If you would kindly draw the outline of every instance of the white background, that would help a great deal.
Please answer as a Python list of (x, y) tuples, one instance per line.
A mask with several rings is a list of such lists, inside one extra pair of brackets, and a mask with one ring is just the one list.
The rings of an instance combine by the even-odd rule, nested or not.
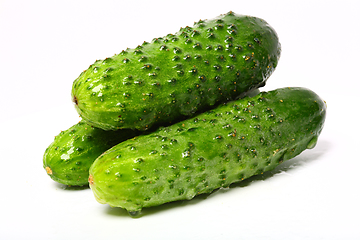
[[(360, 157), (359, 104), (358, 89), (360, 61), (359, 34), (360, 22), (358, 1), (278, 1), (274, 0), (240, 1), (161, 1), (157, 0), (137, 1), (78, 1), (0, 0), (0, 7), (0, 229), (0, 239), (258, 239), (292, 239), (360, 239), (360, 197), (359, 182)], [(42, 166), (42, 157), (46, 148), (61, 130), (65, 130), (80, 120), (72, 104), (70, 94), (73, 80), (95, 60), (109, 57), (128, 47), (132, 48), (143, 42), (172, 33), (200, 19), (212, 18), (229, 11), (261, 17), (276, 29), (282, 45), (282, 54), (278, 67), (262, 90), (271, 90), (279, 87), (296, 86), (307, 87), (318, 93), (328, 104), (325, 127), (316, 147), (281, 165), (274, 171), (219, 191), (207, 196), (198, 197), (191, 201), (178, 202), (144, 210), (142, 217), (134, 219), (129, 217), (124, 210), (97, 203), (90, 189), (73, 189), (56, 183), (49, 178)]]

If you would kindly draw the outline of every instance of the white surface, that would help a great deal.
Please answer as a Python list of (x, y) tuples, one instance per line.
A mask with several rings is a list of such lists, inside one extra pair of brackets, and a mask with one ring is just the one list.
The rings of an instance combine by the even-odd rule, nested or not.
[[(171, 1), (85, 1), (51, 1), (1, 0), (0, 5), (0, 57), (1, 83), (0, 154), (1, 160), (0, 239), (258, 239), (275, 240), (288, 239), (360, 239), (360, 196), (358, 172), (360, 168), (358, 115), (359, 103), (358, 92), (359, 72), (359, 1), (225, 1), (221, 2), (197, 1), (186, 1), (170, 4)], [(70, 93), (73, 80), (85, 69), (96, 60), (111, 56), (128, 47), (135, 47), (143, 41), (178, 31), (181, 26), (192, 25), (194, 21), (213, 17), (229, 11), (260, 17), (268, 21), (277, 31), (282, 45), (282, 54), (279, 65), (263, 90), (271, 90), (279, 87), (294, 86), (308, 87), (325, 99), (328, 104), (326, 125), (315, 149), (305, 151), (299, 156), (279, 166), (277, 170), (241, 184), (236, 184), (225, 190), (220, 190), (206, 197), (198, 197), (191, 201), (179, 202), (144, 210), (143, 217), (136, 219), (130, 218), (124, 210), (111, 208), (96, 202), (89, 188), (73, 190), (51, 181), (42, 167), (42, 155), (54, 136), (80, 120), (71, 102)]]

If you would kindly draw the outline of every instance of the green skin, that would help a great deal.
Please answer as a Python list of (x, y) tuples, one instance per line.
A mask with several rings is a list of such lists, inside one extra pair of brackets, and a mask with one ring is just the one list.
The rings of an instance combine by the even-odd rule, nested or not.
[(96, 199), (101, 203), (106, 203), (114, 207), (121, 207), (132, 213), (139, 212), (142, 208), (154, 206), (178, 200), (190, 199), (199, 194), (211, 192), (215, 189), (229, 186), (230, 184), (273, 169), (282, 162), (296, 156), (306, 149), (314, 147), (324, 124), (326, 112), (326, 104), (315, 93), (310, 90), (302, 88), (283, 88), (268, 92), (263, 92), (253, 97), (248, 97), (225, 104), (195, 117), (167, 127), (162, 127), (158, 131), (131, 139), (121, 143), (107, 151), (98, 158), (90, 168), (89, 182)]
[(81, 186), (88, 185), (89, 169), (94, 160), (104, 152), (119, 143), (128, 139), (132, 138), (137, 135), (136, 131), (131, 130), (107, 131), (90, 126), (83, 121), (81, 121), (68, 129), (60, 133), (54, 140), (46, 150), (43, 157), (43, 166), (44, 168), (52, 179), (60, 183), (72, 186)]
[(86, 70), (74, 81), (72, 89), (72, 98), (78, 112), (83, 119), (94, 126), (107, 130), (112, 130), (125, 128), (145, 130), (154, 125), (159, 126), (171, 124), (178, 119), (190, 117), (197, 113), (207, 110), (217, 104), (242, 97), (244, 92), (263, 86), (276, 67), (280, 56), (281, 48), (276, 32), (264, 20), (254, 17), (238, 15), (230, 12), (214, 19), (196, 22), (193, 27), (181, 28), (179, 32), (160, 38), (155, 38), (151, 43), (145, 42), (133, 49), (127, 49), (112, 57), (97, 61)]

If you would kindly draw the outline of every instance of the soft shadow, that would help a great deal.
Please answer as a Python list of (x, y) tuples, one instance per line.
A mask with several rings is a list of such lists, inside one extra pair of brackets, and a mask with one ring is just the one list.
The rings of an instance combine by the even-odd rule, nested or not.
[(68, 191), (77, 191), (81, 190), (90, 189), (89, 185), (88, 184), (83, 186), (71, 186), (63, 184), (56, 182), (54, 183), (56, 188)]
[(204, 194), (199, 195), (190, 200), (184, 200), (167, 203), (156, 207), (144, 208), (139, 214), (135, 216), (131, 216), (125, 209), (119, 208), (113, 208), (107, 205), (106, 213), (110, 215), (124, 217), (128, 217), (137, 218), (149, 216), (156, 214), (176, 208), (183, 207), (190, 205), (198, 204), (210, 197), (214, 195), (214, 193), (223, 194), (235, 188), (239, 188), (246, 187), (257, 181), (263, 181), (273, 177), (278, 174), (291, 171), (297, 168), (297, 167), (305, 165), (317, 160), (318, 159), (327, 152), (330, 147), (331, 149), (331, 143), (325, 140), (319, 140), (316, 147), (310, 150), (306, 150), (299, 155), (292, 159), (286, 161), (281, 164), (271, 171), (265, 172), (263, 174), (254, 176), (239, 182), (231, 184), (228, 188), (222, 188), (214, 190), (212, 193)]
[(109, 205), (105, 205), (105, 211), (108, 215), (120, 217), (130, 217), (129, 213), (124, 209), (117, 207), (110, 207)]
[(106, 207), (106, 213), (113, 216), (122, 217), (130, 217), (135, 219), (138, 218), (143, 217), (147, 217), (158, 213), (185, 206), (190, 205), (198, 204), (204, 200), (209, 196), (215, 192), (219, 190), (218, 188), (211, 193), (203, 194), (194, 197), (193, 199), (189, 200), (183, 200), (172, 202), (167, 203), (157, 206), (142, 209), (142, 211), (136, 215), (134, 217), (130, 214), (124, 209), (117, 207), (110, 207), (108, 204)]
[(306, 150), (297, 156), (289, 160), (288, 160), (277, 166), (274, 170), (266, 172), (260, 175), (256, 175), (244, 180), (230, 185), (230, 188), (244, 187), (248, 186), (252, 183), (258, 181), (263, 181), (272, 177), (278, 174), (285, 173), (296, 169), (297, 167), (305, 165), (317, 160), (324, 154), (326, 153), (331, 146), (331, 143), (325, 140), (319, 140), (315, 148), (314, 149)]

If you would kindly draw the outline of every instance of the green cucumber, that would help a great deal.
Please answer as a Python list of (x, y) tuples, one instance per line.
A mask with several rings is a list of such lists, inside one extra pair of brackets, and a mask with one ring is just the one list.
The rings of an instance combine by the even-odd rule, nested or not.
[(81, 186), (88, 185), (89, 169), (94, 160), (105, 151), (123, 141), (133, 137), (137, 134), (134, 130), (105, 131), (101, 129), (95, 128), (87, 124), (83, 121), (81, 121), (74, 125), (67, 130), (60, 133), (48, 147), (45, 151), (43, 158), (43, 166), (47, 173), (54, 181), (71, 186)]
[(259, 18), (234, 14), (230, 12), (213, 19), (196, 22), (193, 27), (186, 27), (174, 34), (169, 34), (161, 38), (155, 38), (151, 43), (145, 42), (132, 49), (127, 49), (109, 58), (98, 60), (86, 70), (73, 82), (72, 91), (72, 98), (78, 112), (83, 119), (93, 126), (107, 130), (113, 130), (127, 128), (145, 130), (154, 125), (161, 126), (173, 123), (177, 119), (190, 117), (197, 113), (207, 110), (217, 104), (242, 97), (244, 92), (263, 86), (276, 67), (280, 56), (281, 48), (276, 32), (267, 22)]
[(224, 104), (214, 109), (167, 127), (162, 127), (158, 130), (149, 134), (136, 137), (123, 142), (110, 149), (96, 159), (90, 170), (89, 182), (96, 199), (101, 203), (106, 203), (114, 207), (121, 207), (132, 213), (140, 211), (142, 208), (160, 205), (172, 201), (190, 199), (199, 194), (211, 192), (215, 189), (229, 186), (230, 184), (273, 169), (281, 163), (296, 156), (306, 149), (314, 148), (324, 124), (326, 112), (326, 104), (318, 95), (309, 89), (301, 88), (281, 88)]

